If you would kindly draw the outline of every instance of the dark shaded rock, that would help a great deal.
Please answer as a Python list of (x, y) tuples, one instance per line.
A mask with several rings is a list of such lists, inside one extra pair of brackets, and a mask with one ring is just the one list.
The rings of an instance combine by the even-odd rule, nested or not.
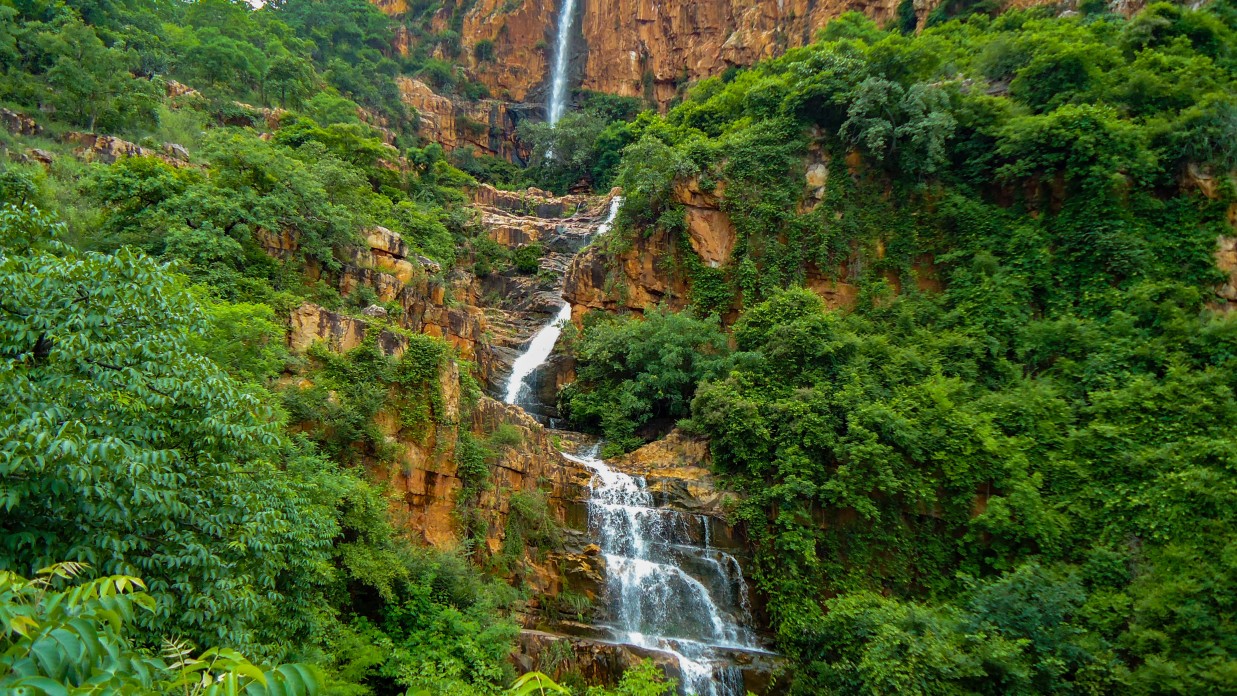
[(5, 108), (0, 108), (0, 123), (7, 131), (16, 135), (33, 136), (42, 135), (44, 131), (41, 125), (31, 117)]

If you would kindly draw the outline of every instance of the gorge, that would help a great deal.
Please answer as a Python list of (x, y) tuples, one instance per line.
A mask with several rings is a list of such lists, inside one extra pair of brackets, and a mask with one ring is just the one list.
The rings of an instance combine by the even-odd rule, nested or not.
[[(604, 583), (600, 613), (604, 622), (591, 628), (602, 640), (671, 655), (684, 694), (702, 696), (741, 696), (749, 692), (742, 672), (731, 659), (735, 653), (750, 653), (769, 661), (750, 627), (752, 620), (748, 588), (739, 561), (727, 551), (710, 547), (710, 519), (656, 503), (643, 477), (619, 472), (597, 457), (601, 447), (597, 442), (565, 456), (592, 473), (588, 486), (586, 531), (600, 550)], [(505, 403), (532, 407), (535, 395), (527, 380), (549, 357), (561, 332), (561, 325), (571, 320), (572, 305), (566, 301), (552, 320), (535, 334), (514, 362), (505, 390)], [(610, 229), (622, 203), (621, 196), (612, 196), (605, 217), (588, 241), (596, 240)], [(560, 433), (566, 441), (580, 442), (580, 434)]]
[(362, 0), (33, 2), (0, 6), (0, 651), (0, 692), (292, 696), (876, 696), (1158, 696), (1233, 693), (1237, 652), (1237, 7), (1235, 3), (726, 0)]

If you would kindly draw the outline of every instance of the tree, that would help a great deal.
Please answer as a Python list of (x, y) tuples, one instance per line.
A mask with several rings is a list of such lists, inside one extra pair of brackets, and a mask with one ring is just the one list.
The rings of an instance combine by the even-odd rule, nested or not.
[(895, 82), (879, 78), (869, 78), (860, 84), (848, 111), (848, 118), (841, 128), (841, 134), (851, 142), (862, 146), (874, 159), (907, 172), (929, 174), (936, 172), (946, 161), (946, 143), (952, 134), (956, 123), (948, 108), (948, 100), (942, 89), (919, 83), (905, 89)]
[(267, 71), (266, 58), (257, 47), (247, 42), (239, 41), (223, 35), (215, 27), (208, 27), (196, 32), (196, 42), (186, 49), (180, 62), (181, 70), (207, 86), (219, 86), (233, 93), (240, 93), (257, 85), (259, 80)]
[[(278, 95), (279, 103), (281, 107), (300, 107), (308, 95), (313, 92), (317, 81), (312, 65), (305, 59), (286, 52), (272, 60), (263, 79), (264, 91)], [(353, 119), (356, 119), (354, 106)]]
[(610, 453), (627, 451), (645, 440), (637, 431), (652, 422), (662, 428), (670, 421), (687, 416), (697, 383), (724, 375), (731, 364), (730, 350), (716, 320), (701, 320), (660, 310), (650, 310), (643, 319), (625, 318), (605, 318), (591, 321), (573, 347), (577, 360), (577, 381), (562, 392), (559, 402), (572, 422), (583, 427), (600, 428), (607, 440), (606, 451)]
[(54, 63), (47, 73), (47, 81), (52, 90), (52, 100), (70, 116), (71, 120), (93, 131), (98, 127), (117, 129), (154, 123), (156, 99), (153, 86), (147, 81), (135, 79), (129, 72), (131, 58), (121, 50), (105, 46), (92, 28), (75, 18), (63, 23), (57, 31), (40, 34), (40, 43)]
[(60, 563), (40, 570), (33, 581), (8, 571), (0, 571), (0, 618), (5, 628), (0, 637), (0, 689), (22, 694), (115, 693), (183, 693), (195, 696), (221, 696), (242, 693), (250, 696), (316, 694), (320, 682), (316, 669), (306, 665), (290, 664), (264, 670), (254, 665), (234, 650), (214, 647), (194, 658), (190, 645), (165, 638), (162, 659), (137, 650), (128, 635), (138, 615), (156, 612), (156, 600), (144, 592), (146, 586), (139, 578), (116, 575), (82, 582), (79, 578), (90, 567), (75, 563)]
[(0, 213), (0, 283), (7, 289), (0, 308), (0, 487), (6, 535), (0, 538), (0, 560), (7, 569), (40, 568), (61, 559), (90, 564), (110, 574), (143, 574), (157, 603), (156, 611), (137, 616), (137, 624), (158, 634), (178, 633), (205, 644), (227, 644), (248, 649), (310, 635), (315, 632), (322, 572), (336, 528), (331, 508), (316, 497), (312, 462), (299, 461), (306, 474), (292, 478), (281, 469), (296, 457), (283, 441), (271, 410), (254, 394), (193, 349), (193, 336), (210, 330), (204, 314), (175, 274), (139, 252), (125, 249), (113, 255), (75, 251), (55, 240), (56, 226), (41, 212), (7, 205)]

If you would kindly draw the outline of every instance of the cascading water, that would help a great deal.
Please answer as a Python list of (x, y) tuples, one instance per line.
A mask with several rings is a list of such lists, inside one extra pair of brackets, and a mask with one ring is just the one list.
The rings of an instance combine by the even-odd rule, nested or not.
[(569, 320), (571, 315), (571, 304), (565, 303), (550, 322), (540, 329), (530, 342), (526, 351), (517, 358), (512, 367), (512, 372), (507, 385), (504, 401), (509, 404), (517, 404), (523, 395), (531, 389), (527, 379), (533, 371), (548, 359), (561, 333), (563, 323)]
[(554, 60), (551, 75), (551, 88), (547, 114), (547, 122), (553, 126), (560, 120), (565, 110), (567, 87), (567, 69), (569, 57), (570, 41), (574, 20), (576, 0), (561, 0), (562, 4), (559, 12)]
[(701, 696), (742, 696), (742, 674), (720, 653), (726, 650), (761, 651), (754, 635), (743, 624), (751, 622), (746, 586), (735, 557), (709, 545), (707, 520), (698, 515), (656, 506), (644, 480), (616, 471), (597, 458), (598, 446), (571, 459), (589, 468), (594, 474), (590, 487), (589, 527), (597, 539), (606, 562), (607, 598), (612, 629), (616, 641), (671, 653), (679, 663), (683, 693)]
[[(747, 589), (737, 559), (710, 544), (708, 520), (702, 516), (656, 506), (644, 480), (614, 470), (598, 459), (599, 445), (586, 452), (567, 456), (594, 472), (590, 485), (589, 526), (606, 560), (608, 614), (611, 620), (606, 626), (614, 641), (669, 653), (677, 660), (682, 678), (682, 693), (700, 696), (742, 696), (742, 675), (722, 653), (729, 651), (762, 651), (746, 625), (750, 623)], [(505, 390), (505, 403), (529, 405), (532, 390), (527, 378), (550, 357), (564, 322), (570, 319), (571, 306), (565, 303), (553, 320), (541, 328), (515, 362)], [(610, 230), (623, 199), (613, 198), (606, 216), (589, 240)]]
[[(527, 382), (529, 376), (548, 359), (561, 333), (563, 324), (571, 318), (571, 305), (565, 302), (553, 319), (539, 330), (534, 336), (523, 353), (516, 358), (505, 389), (504, 402), (510, 404), (519, 404), (526, 398), (531, 390), (531, 386)], [(586, 242), (607, 232), (610, 228), (622, 203), (622, 197), (616, 195), (611, 201), (606, 218), (598, 226), (594, 233), (587, 238)]]

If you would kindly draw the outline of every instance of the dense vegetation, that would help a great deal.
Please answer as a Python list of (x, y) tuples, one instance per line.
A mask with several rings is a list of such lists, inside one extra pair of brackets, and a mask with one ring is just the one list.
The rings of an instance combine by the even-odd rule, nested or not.
[[(400, 302), (383, 303), (367, 285), (341, 295), (338, 275), (368, 229), (388, 227), (419, 257), (414, 280), (442, 289), (454, 270), (538, 272), (541, 247), (510, 252), (478, 234), (463, 190), (477, 180), (564, 190), (622, 185), (627, 198), (608, 251), (625, 253), (659, 230), (680, 247), (663, 265), (687, 281), (686, 311), (650, 308), (643, 317), (594, 317), (572, 341), (580, 379), (562, 393), (563, 412), (622, 452), (675, 425), (709, 438), (717, 471), (743, 497), (732, 514), (757, 545), (753, 571), (798, 693), (1234, 693), (1237, 682), (1237, 507), (1234, 502), (1237, 324), (1209, 307), (1214, 245), (1237, 194), (1227, 173), (1237, 167), (1237, 10), (1226, 0), (1195, 10), (1159, 3), (1126, 20), (1090, 2), (1066, 17), (1042, 8), (989, 17), (980, 3), (942, 3), (920, 35), (903, 19), (887, 31), (854, 14), (830, 23), (817, 43), (701, 83), (668, 115), (638, 114), (638, 101), (591, 94), (555, 130), (529, 123), (520, 132), (535, 153), (529, 169), (419, 142), (394, 78), (408, 73), (468, 99), (485, 95), (453, 61), (492, 61), (493, 45), (460, 46), (458, 25), (469, 3), (451, 3), (448, 29), (429, 29), (439, 3), (409, 2), (410, 54), (391, 49), (398, 26), (365, 0), (283, 0), (256, 10), (241, 2), (72, 1), (0, 3), (0, 104), (33, 119), (42, 130), (0, 135), (0, 362), (0, 689), (41, 692), (421, 694), (502, 694), (515, 678), (509, 659), (524, 591), (507, 583), (527, 546), (555, 546), (560, 537), (537, 494), (514, 495), (504, 548), (437, 552), (406, 538), (391, 519), (392, 495), (365, 465), (398, 467), (382, 417), (407, 441), (427, 442), (436, 428), (456, 433), (464, 532), (486, 523), (469, 504), (483, 493), (493, 460), (519, 433), (471, 433), (466, 419), (479, 388), (447, 343), (400, 328)], [(349, 352), (286, 350), (284, 316), (307, 300), (350, 316), (379, 303), (367, 340)], [(738, 236), (730, 261), (714, 269), (693, 253), (674, 185), (688, 180), (718, 197)], [(147, 155), (88, 165), (72, 154), (77, 130), (120, 136), (148, 148)], [(595, 695), (660, 696), (672, 688), (649, 662)], [(448, 416), (439, 378), (452, 360), (461, 364), (462, 415)], [(855, 302), (833, 308), (802, 286), (855, 289)], [(565, 692), (536, 675), (518, 682), (511, 693)], [(809, 164), (827, 170), (823, 187), (804, 188)], [(399, 358), (382, 352), (380, 330), (401, 342)]]
[[(1089, 6), (1067, 18), (1039, 9), (939, 23), (915, 36), (881, 30), (857, 14), (830, 23), (819, 42), (742, 72), (703, 82), (663, 118), (645, 114), (633, 121), (618, 180), (627, 196), (611, 251), (626, 253), (658, 229), (682, 241), (673, 270), (687, 279), (690, 322), (735, 315), (730, 349), (692, 353), (727, 361), (721, 375), (680, 359), (683, 343), (713, 346), (652, 311), (644, 322), (607, 320), (587, 328), (576, 342), (580, 378), (563, 399), (581, 425), (617, 433), (624, 447), (641, 441), (604, 420), (608, 412), (683, 415), (684, 394), (695, 394), (684, 428), (709, 437), (716, 469), (745, 497), (734, 513), (757, 545), (755, 572), (782, 649), (796, 664), (794, 691), (801, 694), (1233, 693), (1237, 682), (1235, 457), (1237, 321), (1209, 309), (1217, 235), (1233, 234), (1224, 217), (1237, 196), (1226, 173), (1237, 167), (1237, 37), (1233, 4), (1220, 1), (1195, 12), (1160, 2), (1125, 20)], [(689, 179), (718, 195), (738, 237), (728, 264), (711, 269), (692, 252), (674, 183)], [(834, 289), (854, 286), (856, 300), (837, 310), (800, 285)], [(812, 163), (828, 168), (823, 188), (806, 189), (804, 171)]]
[[(294, 356), (285, 348), (285, 316), (307, 300), (352, 316), (380, 301), (367, 285), (341, 295), (338, 274), (368, 230), (380, 225), (398, 234), (417, 261), (412, 281), (441, 286), (456, 267), (472, 267), (480, 241), (464, 189), (474, 179), (449, 164), (440, 145), (417, 146), (412, 118), (394, 91), (390, 22), (367, 2), (280, 2), (258, 10), (234, 2), (17, 3), (0, 6), (0, 103), (39, 125), (0, 134), (0, 325), (0, 688), (23, 693), (167, 693), (485, 694), (504, 693), (514, 676), (509, 657), (517, 625), (506, 616), (528, 597), (480, 570), (467, 553), (426, 549), (392, 521), (392, 495), (362, 464), (396, 465), (388, 438), (374, 424), (380, 412), (394, 414), (402, 438), (424, 442), (436, 428), (459, 430), (458, 465), (473, 495), (485, 486), (498, 439), (479, 440), (446, 414), (439, 378), (456, 354), (444, 341), (402, 330), (399, 302), (385, 303), (386, 319), (366, 317), (404, 346), (398, 359), (382, 353), (372, 330), (363, 345), (341, 355), (319, 346)], [(147, 148), (144, 155), (86, 164), (74, 151), (83, 130), (124, 138)], [(643, 696), (665, 691), (646, 669), (632, 671), (618, 693)], [(520, 507), (532, 541), (550, 534), (533, 500)], [(487, 259), (491, 268), (536, 263), (540, 249)], [(466, 410), (479, 392), (465, 363), (459, 386)], [(548, 682), (524, 679), (511, 693), (539, 693)]]

